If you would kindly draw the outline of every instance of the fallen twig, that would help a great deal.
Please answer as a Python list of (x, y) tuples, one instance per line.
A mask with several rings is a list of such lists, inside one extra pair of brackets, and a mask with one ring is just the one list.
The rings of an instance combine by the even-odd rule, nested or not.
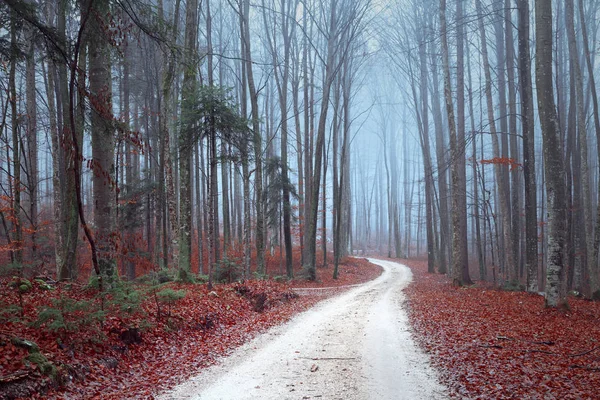
[(586, 355), (593, 352), (594, 351), (600, 349), (600, 346), (593, 348), (587, 351), (585, 351), (580, 353), (569, 355), (572, 357), (577, 357), (581, 356)]
[(477, 346), (480, 346), (478, 347), (486, 348), (490, 348), (503, 349), (503, 346), (497, 345), (485, 345), (481, 344)]
[(575, 368), (579, 369), (583, 369), (589, 371), (596, 372), (600, 372), (600, 368), (596, 367), (590, 367), (578, 365), (574, 364), (576, 365), (572, 365), (568, 367), (571, 368), (575, 369)]
[(534, 344), (546, 345), (551, 346), (555, 344), (555, 342), (551, 341), (538, 341), (534, 342), (530, 342)]
[(21, 371), (17, 372), (1, 376), (0, 377), (0, 382), (3, 383), (8, 383), (20, 380), (25, 378), (29, 376), (29, 372), (25, 371)]
[(561, 355), (561, 354), (554, 352), (547, 351), (543, 350), (538, 350), (535, 349), (531, 350), (526, 350), (526, 352), (531, 353), (540, 353), (554, 355)]
[(555, 342), (551, 341), (533, 341), (522, 339), (514, 338), (503, 336), (497, 336), (496, 338), (497, 340), (516, 341), (524, 342), (533, 344), (544, 345), (549, 345), (547, 346), (555, 345)]

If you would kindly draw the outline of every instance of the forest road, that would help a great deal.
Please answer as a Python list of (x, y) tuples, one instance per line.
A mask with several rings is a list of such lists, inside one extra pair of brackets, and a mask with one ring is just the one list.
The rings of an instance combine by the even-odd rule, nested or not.
[(169, 392), (161, 394), (158, 399), (238, 400), (243, 399), (296, 400), (302, 399), (339, 400), (358, 400), (445, 399), (448, 391), (438, 381), (437, 372), (430, 366), (428, 356), (421, 351), (413, 341), (406, 311), (403, 307), (404, 297), (402, 290), (411, 282), (412, 274), (408, 267), (395, 262), (373, 259), (368, 260), (385, 268), (378, 278), (325, 301), (298, 315), (287, 323), (273, 328), (237, 349), (229, 356)]

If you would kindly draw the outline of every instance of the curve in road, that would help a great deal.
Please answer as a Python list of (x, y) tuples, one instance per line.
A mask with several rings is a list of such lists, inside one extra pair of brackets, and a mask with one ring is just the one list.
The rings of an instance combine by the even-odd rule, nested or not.
[(384, 268), (384, 272), (376, 279), (323, 302), (280, 326), (275, 327), (239, 348), (216, 365), (205, 369), (202, 373), (158, 398), (163, 399), (178, 399), (223, 400), (258, 399), (281, 400), (285, 399), (360, 400), (445, 399), (448, 391), (440, 384), (436, 371), (430, 366), (428, 356), (421, 351), (413, 341), (406, 311), (403, 307), (405, 298), (402, 290), (412, 281), (412, 272), (405, 266), (391, 261), (368, 259)]

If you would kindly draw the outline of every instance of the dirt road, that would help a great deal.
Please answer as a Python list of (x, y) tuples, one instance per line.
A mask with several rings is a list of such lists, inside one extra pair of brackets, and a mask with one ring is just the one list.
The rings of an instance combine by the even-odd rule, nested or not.
[(329, 299), (280, 326), (276, 327), (236, 350), (232, 355), (171, 391), (160, 396), (160, 399), (194, 399), (219, 400), (260, 399), (281, 400), (286, 399), (359, 400), (446, 399), (446, 389), (438, 383), (436, 372), (430, 367), (428, 358), (412, 340), (406, 312), (403, 308), (404, 297), (402, 290), (413, 279), (409, 268), (394, 262), (372, 259), (370, 261), (384, 267), (384, 273), (375, 280), (350, 290), (342, 295)]

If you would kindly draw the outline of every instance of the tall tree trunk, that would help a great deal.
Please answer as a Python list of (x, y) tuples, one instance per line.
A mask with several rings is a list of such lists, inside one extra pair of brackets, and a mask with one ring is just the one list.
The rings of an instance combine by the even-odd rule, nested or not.
[[(242, 175), (243, 187), (243, 265), (245, 278), (249, 278), (251, 273), (250, 269), (251, 249), (251, 214), (250, 183), (249, 160), (249, 155), (248, 150), (241, 152)], [(240, 1), (239, 6), (240, 44), (241, 66), (241, 79), (240, 110), (242, 118), (246, 118), (248, 114), (247, 107), (247, 75), (246, 71), (247, 63), (245, 59), (246, 53), (245, 44), (246, 40), (245, 35), (245, 2)]]
[[(286, 268), (286, 272), (288, 279), (293, 279), (291, 223), (291, 214), (290, 191), (287, 182), (289, 182), (288, 161), (288, 86), (290, 78), (290, 62), (292, 46), (292, 41), (294, 37), (296, 24), (290, 24), (290, 20), (297, 9), (298, 1), (281, 0), (280, 17), (281, 17), (280, 24), (282, 33), (283, 55), (283, 59), (279, 60), (276, 47), (274, 46), (275, 38), (271, 38), (268, 32), (266, 7), (263, 0), (263, 5), (264, 9), (263, 14), (266, 32), (273, 60), (275, 78), (279, 100), (281, 123), (281, 147), (280, 151), (281, 157), (281, 178), (284, 183), (282, 190), (283, 226), (283, 230), (286, 258), (285, 256)], [(284, 65), (279, 67), (279, 61)], [(300, 116), (296, 115), (296, 122)]]
[(191, 280), (192, 211), (192, 188), (191, 163), (192, 157), (194, 129), (193, 117), (196, 95), (196, 37), (198, 29), (198, 0), (188, 0), (186, 7), (186, 18), (184, 52), (183, 69), (184, 73), (182, 89), (181, 113), (182, 125), (178, 137), (180, 190), (179, 215), (179, 258), (178, 269), (179, 279), (183, 281)]
[(583, 250), (585, 263), (590, 281), (590, 296), (596, 289), (597, 283), (594, 252), (593, 223), (593, 219), (590, 188), (590, 181), (588, 161), (588, 144), (587, 129), (585, 117), (584, 100), (583, 80), (576, 40), (574, 22), (574, 7), (573, 0), (566, 0), (566, 21), (570, 58), (574, 78), (577, 113), (576, 119), (579, 144), (581, 180), (584, 227), (582, 245), (581, 249)]
[(419, 38), (420, 98), (417, 92), (415, 74), (412, 73), (412, 66), (410, 72), (412, 84), (412, 88), (416, 115), (419, 128), (419, 141), (422, 152), (423, 159), (425, 192), (425, 215), (427, 247), (428, 269), (429, 273), (435, 273), (435, 258), (433, 220), (433, 172), (429, 140), (429, 123), (428, 78), (428, 74), (426, 52), (426, 44), (423, 34), (419, 32)]
[(334, 63), (336, 60), (335, 43), (338, 36), (337, 1), (333, 1), (331, 5), (331, 11), (329, 18), (327, 49), (325, 65), (325, 72), (322, 93), (321, 107), (317, 132), (317, 137), (315, 145), (316, 153), (314, 159), (314, 166), (311, 185), (310, 195), (311, 199), (309, 212), (307, 212), (307, 227), (305, 239), (304, 266), (309, 280), (316, 280), (316, 237), (321, 173), (327, 123), (327, 117), (332, 84), (337, 72)]
[(432, 67), (431, 71), (433, 84), (432, 95), (432, 105), (436, 143), (436, 156), (438, 175), (439, 201), (440, 217), (440, 258), (438, 268), (439, 274), (445, 274), (447, 271), (447, 263), (448, 239), (450, 236), (450, 219), (448, 213), (448, 191), (447, 180), (448, 160), (446, 154), (446, 145), (444, 137), (443, 121), (440, 100), (438, 65), (439, 56), (435, 53), (432, 57)]
[(298, 233), (301, 253), (304, 246), (304, 165), (303, 154), (304, 152), (302, 138), (302, 132), (300, 116), (299, 96), (300, 74), (299, 69), (294, 75), (292, 86), (293, 107), (295, 122), (296, 144), (297, 164), (298, 184), (297, 182), (298, 192), (298, 219), (299, 223), (298, 228)]
[(37, 263), (37, 241), (36, 237), (38, 226), (38, 159), (37, 136), (37, 107), (36, 94), (35, 41), (34, 28), (30, 27), (28, 31), (28, 37), (29, 43), (26, 58), (26, 93), (27, 129), (26, 133), (27, 143), (27, 147), (28, 183), (30, 232), (31, 232), (31, 250), (32, 262)]
[(468, 248), (467, 205), (466, 168), (466, 162), (465, 151), (466, 147), (465, 126), (465, 109), (464, 56), (464, 25), (463, 21), (464, 15), (464, 0), (457, 0), (456, 16), (457, 36), (457, 123), (456, 127), (457, 153), (453, 153), (458, 168), (457, 193), (453, 192), (457, 199), (457, 208), (453, 207), (458, 219), (460, 235), (460, 248), (461, 282), (464, 284), (472, 284), (469, 272), (468, 261)]
[(200, 153), (202, 150), (201, 140), (200, 143), (194, 146), (194, 159), (196, 167), (194, 168), (195, 188), (196, 218), (197, 235), (198, 257), (198, 272), (201, 276), (205, 273), (204, 266), (204, 253), (203, 230), (203, 210), (204, 207), (202, 193), (202, 181), (200, 177), (204, 172), (204, 166), (200, 161)]
[(109, 0), (95, 0), (90, 11), (96, 16), (89, 19), (90, 31), (98, 34), (90, 36), (89, 47), (90, 65), (89, 74), (90, 96), (92, 97), (91, 130), (93, 173), (94, 220), (96, 228), (95, 238), (99, 257), (98, 262), (103, 281), (107, 289), (111, 287), (116, 276), (116, 265), (114, 239), (116, 222), (115, 218), (116, 208), (114, 192), (115, 188), (114, 176), (115, 172), (114, 156), (114, 132), (112, 110), (111, 68), (109, 43), (102, 33), (101, 23), (108, 24), (109, 12)]
[[(160, 114), (159, 123), (161, 135), (160, 145), (162, 167), (159, 169), (164, 172), (164, 180), (166, 184), (164, 195), (164, 201), (167, 212), (162, 220), (166, 229), (166, 222), (168, 216), (172, 236), (171, 239), (171, 252), (174, 265), (179, 265), (179, 239), (177, 209), (177, 199), (175, 191), (175, 181), (173, 173), (173, 165), (171, 156), (169, 123), (172, 113), (171, 107), (173, 86), (175, 78), (176, 61), (175, 52), (167, 55), (163, 55), (162, 75), (162, 96), (160, 96)], [(178, 33), (179, 13), (180, 0), (176, 0), (172, 27), (170, 31), (173, 38), (177, 38)], [(164, 21), (164, 14), (162, 0), (158, 0), (158, 5), (159, 19)], [(163, 243), (167, 244), (168, 232), (165, 228), (163, 231)], [(163, 251), (165, 261), (168, 261), (168, 251)], [(165, 262), (163, 268), (168, 268)]]
[(482, 243), (480, 218), (480, 206), (478, 180), (477, 155), (477, 143), (475, 121), (475, 116), (472, 85), (473, 83), (471, 69), (470, 46), (467, 46), (468, 74), (468, 83), (469, 110), (471, 126), (472, 158), (473, 199), (475, 234), (475, 245), (477, 252), (479, 271), (479, 279), (485, 281), (487, 278), (487, 270), (484, 259), (484, 250), (482, 247)]
[[(77, 201), (75, 175), (75, 163), (73, 151), (65, 151), (65, 176), (64, 199), (63, 205), (64, 209), (63, 214), (64, 234), (63, 265), (59, 267), (59, 279), (66, 279), (75, 278), (77, 274), (76, 260), (77, 262), (78, 230)], [(65, 149), (72, 149), (72, 134), (71, 129), (72, 123), (69, 108), (70, 101), (69, 96), (69, 82), (66, 64), (62, 63), (58, 67), (58, 82), (60, 93), (60, 101), (62, 113), (62, 132), (61, 137), (64, 142), (59, 144)], [(57, 27), (60, 37), (66, 42), (67, 38), (66, 33), (66, 24), (67, 0), (60, 0), (59, 5)]]
[[(497, 132), (499, 140), (499, 151), (498, 156), (494, 155), (494, 157), (500, 157), (504, 160), (508, 159), (509, 155), (507, 114), (506, 83), (506, 76), (505, 69), (506, 65), (504, 29), (504, 16), (502, 11), (504, 4), (504, 0), (493, 0), (492, 6), (494, 22), (493, 26), (495, 35), (496, 65), (495, 72), (496, 72), (494, 84), (497, 89), (498, 101), (497, 107), (498, 113), (499, 132)], [(500, 205), (500, 211), (503, 214), (499, 228), (501, 235), (501, 245), (504, 250), (500, 253), (501, 271), (503, 279), (507, 280), (512, 270), (512, 237), (511, 218), (509, 168), (505, 167), (496, 172), (501, 178), (496, 184), (501, 203), (504, 202), (508, 216), (503, 212), (504, 206)]]
[[(130, 98), (131, 94), (130, 83), (130, 74), (131, 48), (127, 45), (122, 63), (123, 65), (122, 88), (123, 121), (126, 133), (125, 146), (125, 170), (126, 192), (128, 197), (131, 198), (137, 188), (137, 182), (133, 183), (138, 177), (133, 157), (133, 152), (131, 140), (128, 137), (131, 133), (132, 126), (131, 121)], [(130, 282), (136, 278), (136, 263), (131, 254), (126, 254), (127, 270), (127, 278)], [(124, 245), (132, 248), (128, 251), (130, 253), (134, 250), (136, 245), (133, 237), (135, 234), (134, 224), (129, 221), (128, 223), (130, 226), (126, 234), (126, 242)], [(137, 115), (134, 122), (137, 124)], [(127, 42), (129, 45), (129, 38), (127, 37)]]
[(535, 0), (536, 58), (536, 80), (538, 96), (538, 106), (542, 128), (544, 159), (544, 167), (548, 208), (548, 234), (547, 238), (548, 248), (547, 256), (545, 298), (547, 307), (556, 307), (566, 303), (566, 292), (564, 282), (564, 263), (565, 223), (566, 219), (564, 169), (562, 155), (562, 146), (558, 136), (557, 121), (552, 78), (552, 44), (553, 40), (552, 27), (552, 0)]
[(246, 66), (247, 80), (251, 105), (253, 136), (253, 142), (255, 161), (255, 183), (256, 221), (255, 236), (257, 256), (256, 260), (257, 264), (257, 272), (261, 275), (265, 273), (264, 250), (265, 250), (264, 227), (263, 196), (262, 152), (262, 135), (260, 129), (260, 118), (258, 106), (258, 93), (255, 85), (254, 78), (250, 42), (249, 15), (250, 0), (244, 0), (243, 26), (244, 28), (243, 32)]
[[(600, 172), (600, 111), (598, 103), (598, 98), (594, 71), (588, 38), (587, 27), (584, 12), (583, 0), (579, 0), (579, 13), (583, 47), (585, 60), (589, 78), (589, 85), (591, 93), (593, 108), (593, 112), (594, 126), (596, 135), (597, 151), (597, 161)], [(592, 296), (599, 290), (598, 283), (598, 261), (600, 245), (600, 199), (598, 199), (595, 232), (593, 247), (593, 254), (591, 254), (591, 260), (588, 260), (588, 266), (591, 267), (589, 271), (590, 275), (590, 289)], [(598, 193), (600, 193), (600, 174), (597, 178), (598, 182)]]
[(62, 280), (69, 279), (69, 271), (65, 267), (63, 260), (64, 250), (64, 227), (63, 220), (64, 210), (62, 206), (63, 202), (63, 193), (62, 188), (64, 184), (63, 174), (64, 162), (62, 151), (60, 144), (59, 130), (57, 122), (58, 117), (54, 94), (55, 92), (55, 83), (56, 69), (54, 63), (48, 63), (47, 76), (47, 95), (50, 126), (52, 157), (52, 175), (53, 197), (53, 213), (55, 244), (55, 258), (57, 269), (57, 279)]
[(535, 293), (538, 289), (538, 246), (537, 223), (537, 195), (535, 161), (534, 113), (533, 104), (533, 93), (531, 75), (530, 36), (529, 7), (529, 0), (517, 0), (518, 14), (518, 41), (521, 108), (521, 116), (523, 140), (523, 154), (525, 189), (525, 260), (527, 275), (527, 290)]
[[(465, 249), (467, 245), (466, 240), (466, 227), (463, 223), (463, 216), (466, 220), (466, 215), (461, 215), (462, 203), (465, 199), (461, 193), (461, 171), (459, 158), (463, 157), (463, 151), (459, 147), (460, 143), (458, 141), (452, 94), (447, 33), (446, 6), (446, 0), (440, 0), (440, 26), (442, 41), (442, 53), (444, 73), (444, 89), (447, 113), (450, 130), (450, 140), (452, 187), (452, 211), (453, 233), (452, 238), (453, 268), (453, 284), (460, 286), (467, 284), (471, 284), (470, 277), (468, 280), (468, 262)], [(462, 5), (462, 0), (458, 0), (458, 4)]]
[[(509, 113), (508, 118), (510, 157), (515, 161), (519, 160), (519, 154), (517, 142), (517, 109), (516, 88), (517, 84), (515, 80), (515, 58), (514, 43), (511, 0), (505, 0), (504, 11), (505, 27), (506, 49), (506, 62), (508, 94), (508, 103)], [(513, 282), (518, 282), (522, 268), (520, 253), (521, 237), (521, 197), (520, 199), (521, 187), (520, 172), (518, 168), (511, 168), (509, 172), (511, 180), (510, 202), (511, 208), (511, 223), (512, 253), (508, 255), (511, 257), (512, 269), (508, 271), (508, 275)], [(508, 183), (504, 187), (508, 187)]]
[[(485, 79), (485, 90), (487, 109), (488, 122), (492, 141), (493, 153), (494, 158), (493, 163), (496, 181), (499, 188), (499, 196), (500, 212), (502, 216), (502, 222), (504, 229), (500, 229), (503, 234), (503, 241), (504, 249), (500, 253), (501, 267), (504, 272), (509, 268), (506, 264), (509, 263), (512, 253), (512, 243), (510, 227), (511, 226), (509, 205), (507, 201), (505, 182), (507, 182), (503, 174), (503, 170), (509, 167), (500, 160), (505, 158), (501, 156), (495, 118), (492, 93), (492, 83), (490, 67), (488, 56), (486, 36), (483, 18), (479, 17), (479, 25), (483, 63)], [(481, 17), (483, 14), (481, 4), (481, 0), (476, 0), (477, 12)]]
[(18, 53), (17, 37), (16, 36), (17, 26), (16, 13), (12, 11), (10, 21), (10, 40), (11, 48), (9, 74), (9, 87), (11, 111), (12, 154), (13, 174), (11, 178), (12, 183), (11, 188), (13, 197), (12, 202), (12, 224), (13, 236), (12, 240), (13, 246), (11, 250), (15, 263), (22, 264), (23, 258), (22, 224), (21, 215), (21, 183), (20, 179), (21, 171), (21, 161), (19, 127), (19, 117), (17, 111), (16, 69)]

